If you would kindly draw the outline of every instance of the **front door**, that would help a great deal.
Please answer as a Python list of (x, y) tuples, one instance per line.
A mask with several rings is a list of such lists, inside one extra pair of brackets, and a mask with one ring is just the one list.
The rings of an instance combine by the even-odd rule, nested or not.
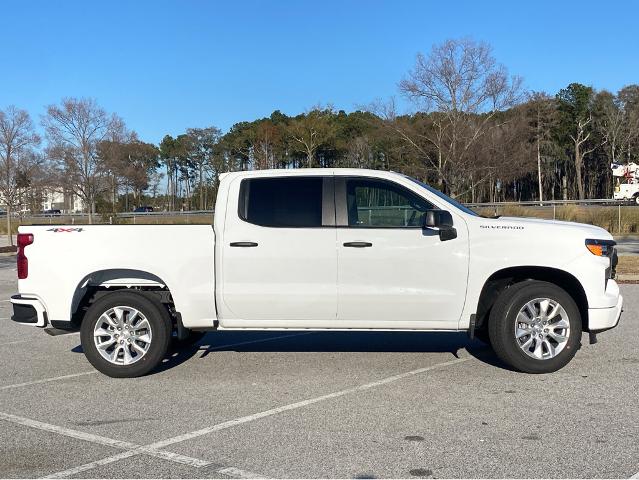
[(424, 212), (435, 207), (425, 198), (397, 183), (386, 180), (351, 177), (336, 177), (335, 185), (337, 213), (338, 277), (338, 319), (346, 326), (372, 326), (394, 328), (456, 328), (464, 305), (468, 272), (468, 242), (465, 221), (459, 216), (453, 215), (458, 235), (454, 240), (441, 241), (436, 229), (422, 228)]
[(224, 229), (221, 288), (225, 311), (224, 326), (258, 326), (253, 320), (259, 320), (262, 327), (310, 326), (309, 321), (335, 320), (337, 296), (336, 290), (337, 264), (335, 217), (332, 177), (291, 175), (285, 176), (243, 178), (239, 186), (231, 187)]

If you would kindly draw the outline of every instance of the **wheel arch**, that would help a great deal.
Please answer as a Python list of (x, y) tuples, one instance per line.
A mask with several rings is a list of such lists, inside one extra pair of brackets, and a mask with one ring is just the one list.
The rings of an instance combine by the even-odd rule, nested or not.
[(573, 298), (579, 309), (581, 317), (583, 330), (587, 332), (588, 322), (588, 301), (584, 288), (575, 276), (563, 270), (550, 267), (528, 266), (516, 266), (502, 269), (495, 272), (485, 281), (481, 291), (477, 307), (475, 329), (481, 329), (486, 327), (491, 309), (497, 298), (505, 289), (514, 284), (529, 280), (543, 281), (554, 284), (563, 289)]
[(119, 268), (94, 271), (84, 276), (76, 285), (72, 298), (70, 316), (74, 325), (79, 326), (88, 307), (98, 298), (110, 292), (125, 289), (154, 293), (160, 296), (163, 303), (172, 303), (170, 288), (163, 279), (156, 275), (143, 270)]

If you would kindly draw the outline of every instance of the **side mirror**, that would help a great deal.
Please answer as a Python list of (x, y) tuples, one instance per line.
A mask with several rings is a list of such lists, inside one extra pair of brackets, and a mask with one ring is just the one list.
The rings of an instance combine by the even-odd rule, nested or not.
[(427, 210), (424, 215), (424, 228), (438, 228), (441, 241), (451, 240), (457, 237), (457, 232), (453, 225), (453, 220), (450, 212), (443, 210)]

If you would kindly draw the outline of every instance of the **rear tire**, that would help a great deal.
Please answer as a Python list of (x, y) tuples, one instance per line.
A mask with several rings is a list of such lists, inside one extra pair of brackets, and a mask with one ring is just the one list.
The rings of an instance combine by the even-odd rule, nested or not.
[(160, 301), (151, 295), (133, 291), (118, 291), (108, 294), (96, 301), (87, 311), (81, 326), (81, 341), (83, 350), (88, 361), (99, 371), (108, 376), (116, 378), (131, 378), (145, 375), (159, 365), (167, 353), (171, 336), (171, 319), (167, 310)]
[(489, 321), (489, 330), (490, 342), (497, 356), (504, 362), (519, 371), (537, 374), (557, 371), (569, 363), (580, 346), (582, 323), (580, 312), (572, 297), (565, 291), (556, 285), (546, 282), (529, 280), (514, 285), (503, 291), (492, 308)]

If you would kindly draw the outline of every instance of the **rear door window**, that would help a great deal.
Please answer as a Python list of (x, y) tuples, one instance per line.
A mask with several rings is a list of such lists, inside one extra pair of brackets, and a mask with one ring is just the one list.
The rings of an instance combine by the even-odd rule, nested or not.
[(293, 228), (322, 226), (322, 195), (324, 177), (284, 177), (244, 179), (241, 184), (240, 190), (239, 217), (252, 224), (268, 227)]

